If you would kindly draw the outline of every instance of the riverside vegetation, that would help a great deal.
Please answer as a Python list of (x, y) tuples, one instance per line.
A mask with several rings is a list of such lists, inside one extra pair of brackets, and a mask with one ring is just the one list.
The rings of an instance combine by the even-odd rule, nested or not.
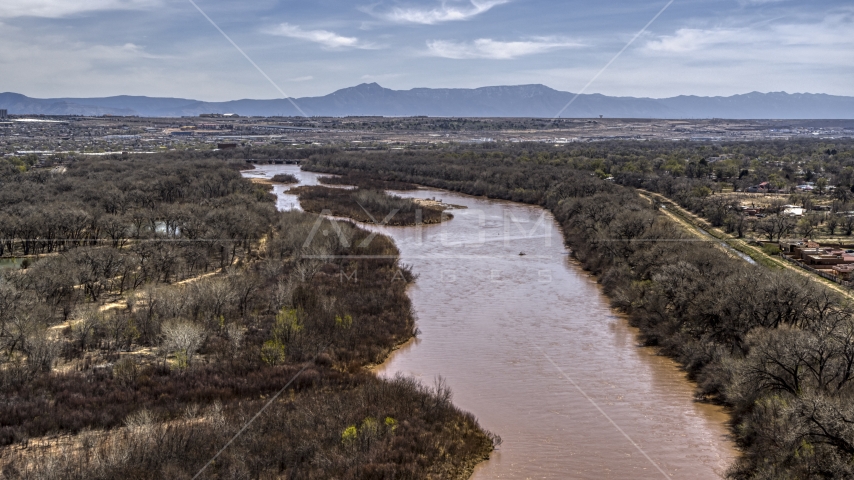
[(394, 347), (412, 337), (415, 324), (406, 290), (414, 275), (397, 261), (398, 251), (389, 238), (372, 234), (348, 222), (338, 222), (338, 235), (310, 235), (322, 218), (302, 212), (278, 212), (266, 187), (241, 178), (236, 165), (222, 160), (152, 156), (137, 160), (77, 160), (63, 172), (9, 168), (0, 177), (0, 255), (25, 258), (20, 268), (3, 270), (0, 291), (0, 477), (11, 479), (101, 479), (192, 478), (296, 373), (301, 372), (282, 395), (207, 468), (201, 478), (310, 478), (375, 479), (467, 478), (475, 464), (488, 456), (498, 438), (482, 430), (472, 416), (455, 408), (443, 381), (429, 388), (407, 378), (379, 379), (364, 368), (383, 360)]
[(285, 174), (277, 174), (273, 176), (271, 180), (273, 183), (286, 184), (295, 184), (300, 182), (297, 177), (291, 174)]
[[(586, 269), (596, 274), (614, 306), (626, 312), (646, 343), (677, 359), (698, 385), (698, 398), (727, 405), (732, 415), (732, 433), (742, 453), (726, 475), (732, 479), (854, 478), (854, 311), (851, 305), (823, 286), (791, 272), (752, 265), (719, 249), (714, 243), (677, 240), (694, 238), (656, 210), (656, 204), (626, 185), (645, 186), (672, 196), (688, 198), (698, 211), (715, 202), (711, 194), (727, 184), (748, 184), (790, 169), (789, 179), (782, 175), (775, 177), (780, 183), (800, 181), (808, 173), (832, 178), (839, 210), (846, 207), (854, 178), (854, 146), (851, 142), (832, 145), (806, 141), (710, 145), (681, 143), (627, 142), (581, 145), (560, 149), (540, 144), (470, 146), (407, 152), (317, 152), (302, 164), (304, 169), (338, 174), (371, 175), (465, 193), (543, 205), (554, 213), (574, 254)], [(706, 156), (732, 154), (726, 164), (708, 164)], [(722, 166), (733, 170), (712, 176), (711, 172)]]
[(363, 174), (348, 174), (339, 176), (324, 176), (317, 179), (321, 184), (328, 185), (335, 185), (356, 186), (361, 188), (377, 190), (395, 190), (404, 191), (417, 189), (417, 186), (411, 183), (371, 177)]
[(332, 188), (320, 186), (303, 186), (291, 189), (289, 193), (298, 195), (302, 208), (309, 212), (318, 213), (325, 212), (331, 215), (350, 218), (361, 222), (393, 226), (412, 226), (420, 224), (435, 224), (451, 219), (452, 215), (444, 211), (444, 207), (433, 205), (424, 205), (410, 199), (388, 194), (381, 190), (359, 188), (353, 189)]

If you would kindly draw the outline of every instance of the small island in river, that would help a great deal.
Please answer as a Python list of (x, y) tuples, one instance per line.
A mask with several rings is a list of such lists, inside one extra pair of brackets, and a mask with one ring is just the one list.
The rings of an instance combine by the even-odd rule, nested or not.
[(392, 226), (412, 226), (420, 224), (437, 224), (454, 217), (445, 211), (447, 207), (434, 202), (426, 203), (389, 194), (383, 191), (359, 188), (353, 189), (332, 188), (320, 186), (303, 186), (291, 189), (290, 193), (298, 195), (302, 207), (305, 211), (315, 213), (325, 213), (335, 216), (347, 217), (361, 222)]
[(275, 175), (271, 178), (272, 183), (285, 184), (295, 184), (299, 183), (299, 179), (295, 175), (287, 173), (281, 173)]
[(331, 185), (354, 186), (367, 189), (409, 191), (418, 189), (417, 184), (390, 179), (373, 177), (359, 173), (351, 172), (346, 174), (337, 176), (327, 176), (319, 177), (318, 182), (324, 185)]

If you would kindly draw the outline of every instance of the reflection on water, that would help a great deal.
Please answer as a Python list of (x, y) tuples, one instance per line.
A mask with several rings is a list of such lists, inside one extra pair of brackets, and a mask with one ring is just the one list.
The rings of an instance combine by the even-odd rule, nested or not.
[[(453, 211), (454, 219), (443, 224), (420, 227), (373, 227), (393, 237), (402, 253), (402, 263), (412, 265), (419, 278), (410, 291), (422, 335), (394, 354), (378, 371), (390, 376), (402, 371), (430, 385), (439, 374), (453, 387), (455, 404), (477, 416), (484, 427), (499, 434), (505, 441), (498, 451), (475, 471), (474, 479), (583, 478), (663, 478), (662, 474), (590, 401), (594, 402), (671, 478), (718, 479), (735, 454), (726, 436), (726, 415), (718, 408), (693, 402), (694, 387), (672, 361), (637, 345), (637, 332), (611, 310), (594, 279), (581, 270), (567, 255), (557, 224), (549, 213), (538, 207), (464, 196), (444, 191), (428, 190), (395, 193), (402, 196), (439, 199), (469, 208)], [(291, 166), (272, 166), (254, 171), (267, 176), (283, 172), (297, 174), (310, 183), (318, 176)]]

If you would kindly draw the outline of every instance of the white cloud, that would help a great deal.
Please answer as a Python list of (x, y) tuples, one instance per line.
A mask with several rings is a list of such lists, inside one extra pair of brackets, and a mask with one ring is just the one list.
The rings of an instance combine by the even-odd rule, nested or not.
[(0, 49), (0, 69), (3, 73), (4, 90), (40, 97), (77, 96), (101, 96), (123, 94), (143, 94), (151, 89), (153, 85), (163, 85), (167, 82), (177, 82), (175, 74), (186, 62), (184, 58), (149, 53), (143, 46), (131, 43), (121, 44), (91, 44), (73, 40), (57, 34), (43, 34), (35, 38), (26, 38), (26, 29), (12, 27), (8, 30), (0, 30), (0, 43), (4, 48)]
[(301, 76), (303, 77), (298, 77), (289, 79), (288, 81), (293, 82), (303, 82), (312, 80), (315, 78), (312, 76)]
[(158, 0), (1, 0), (0, 5), (0, 18), (9, 18), (30, 16), (34, 17), (59, 18), (71, 15), (89, 12), (107, 10), (131, 10), (149, 8), (158, 4)]
[(717, 28), (708, 30), (687, 28), (683, 28), (676, 31), (675, 35), (664, 35), (655, 40), (651, 40), (645, 45), (645, 49), (656, 52), (679, 53), (693, 52), (714, 45), (718, 45), (730, 42), (747, 32), (740, 32), (736, 29)]
[(412, 23), (429, 25), (451, 21), (463, 21), (484, 13), (496, 6), (508, 3), (511, 0), (471, 0), (460, 6), (456, 1), (443, 0), (439, 7), (428, 9), (413, 7), (397, 7), (388, 12), (382, 13), (368, 12), (377, 17), (397, 23)]
[[(8, 64), (39, 58), (41, 66), (49, 70), (61, 71), (69, 65), (73, 65), (77, 68), (84, 69), (109, 68), (118, 70), (136, 65), (142, 60), (166, 60), (175, 58), (167, 55), (156, 55), (147, 52), (144, 47), (131, 43), (120, 45), (88, 44), (80, 42), (72, 42), (59, 37), (45, 37), (38, 43), (25, 43), (7, 37), (0, 39), (2, 43), (10, 48), (0, 49), (0, 68)], [(35, 64), (30, 66), (35, 69)]]
[[(673, 55), (690, 54), (696, 57), (697, 53), (714, 56), (728, 56), (733, 59), (754, 56), (764, 57), (768, 60), (789, 61), (793, 53), (811, 51), (813, 55), (826, 53), (828, 49), (851, 52), (854, 42), (854, 15), (840, 14), (829, 16), (821, 21), (809, 23), (774, 23), (743, 27), (681, 28), (671, 35), (663, 35), (648, 41), (643, 47), (647, 54), (668, 54)], [(770, 53), (774, 54), (770, 57), (766, 56)]]
[(762, 5), (773, 3), (778, 3), (786, 0), (738, 0), (738, 2), (741, 6)]
[(144, 47), (131, 43), (118, 46), (100, 45), (86, 47), (86, 55), (91, 59), (95, 61), (124, 62), (133, 61), (139, 59), (151, 59), (158, 60), (172, 58), (168, 56), (151, 54), (145, 51)]
[(511, 59), (522, 56), (542, 53), (554, 50), (580, 47), (584, 45), (559, 38), (545, 37), (522, 41), (503, 42), (490, 39), (478, 39), (470, 43), (461, 43), (441, 40), (431, 41), (427, 43), (429, 55), (434, 56), (453, 59), (475, 59), (479, 58), (492, 59)]
[(319, 44), (328, 49), (356, 48), (361, 49), (374, 49), (378, 47), (371, 44), (366, 43), (355, 37), (345, 37), (329, 31), (323, 30), (304, 30), (299, 26), (283, 23), (277, 27), (268, 31), (269, 34), (310, 41)]

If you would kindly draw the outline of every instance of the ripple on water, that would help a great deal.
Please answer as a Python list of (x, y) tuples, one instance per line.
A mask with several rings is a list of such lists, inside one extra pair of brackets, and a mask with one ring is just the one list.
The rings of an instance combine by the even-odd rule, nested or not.
[[(394, 193), (417, 198), (442, 198), (444, 202), (465, 206), (450, 222), (418, 229), (410, 227), (375, 228), (393, 238), (401, 251), (401, 262), (412, 266), (419, 278), (410, 291), (421, 334), (417, 342), (400, 349), (377, 371), (382, 375), (409, 374), (429, 384), (441, 374), (453, 389), (455, 404), (475, 414), (484, 427), (502, 436), (504, 443), (491, 459), (477, 467), (474, 479), (655, 478), (664, 477), (586, 397), (585, 393), (657, 464), (673, 478), (718, 479), (736, 454), (724, 428), (728, 417), (718, 408), (693, 402), (694, 387), (672, 360), (656, 355), (653, 350), (638, 347), (637, 332), (612, 310), (596, 283), (567, 256), (554, 218), (538, 207), (471, 197), (435, 189)], [(317, 174), (302, 172), (295, 166), (267, 166), (257, 169), (270, 177), (276, 173), (293, 173), (303, 181), (316, 183)], [(540, 230), (532, 229), (542, 217)], [(508, 229), (512, 240), (503, 241)]]

